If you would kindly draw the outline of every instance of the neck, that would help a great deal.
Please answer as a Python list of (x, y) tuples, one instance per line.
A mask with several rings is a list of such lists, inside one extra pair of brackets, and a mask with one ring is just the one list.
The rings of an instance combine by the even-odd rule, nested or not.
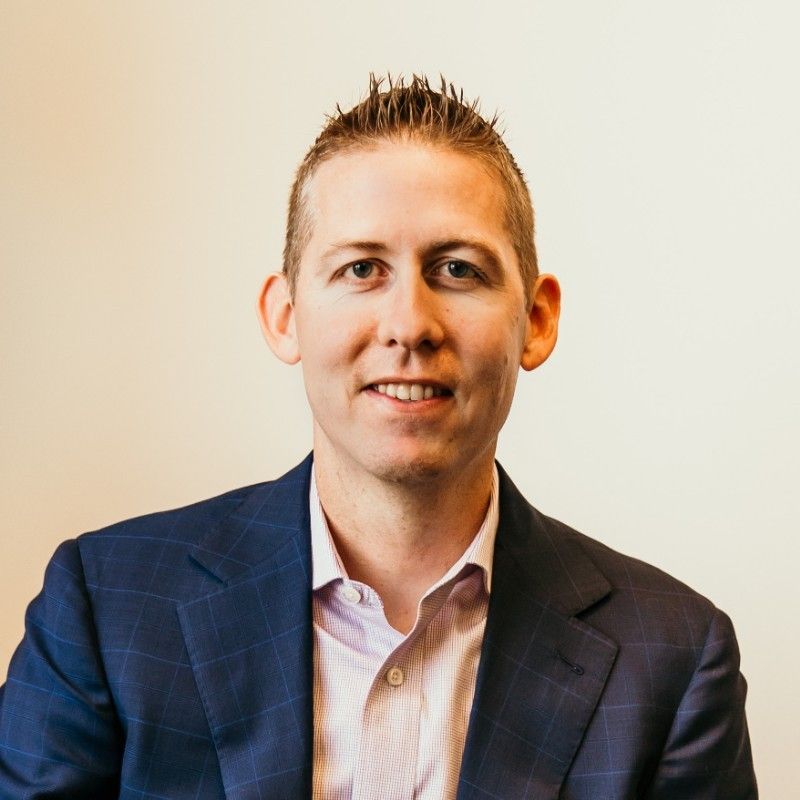
[(315, 436), (314, 466), (318, 492), (338, 552), (349, 577), (369, 585), (381, 596), (388, 622), (401, 632), (408, 632), (414, 625), (419, 601), (431, 586), (439, 580), (461, 556), (476, 534), (485, 517), (491, 493), (494, 448), (453, 476), (449, 474), (429, 474), (403, 480), (381, 477), (338, 456), (326, 442)]

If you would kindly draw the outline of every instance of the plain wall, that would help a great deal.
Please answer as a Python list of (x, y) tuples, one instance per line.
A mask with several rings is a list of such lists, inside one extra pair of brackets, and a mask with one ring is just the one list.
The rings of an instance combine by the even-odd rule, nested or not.
[(40, 588), (45, 564), (59, 541), (122, 518), (182, 504), (283, 473), (310, 448), (310, 422), (299, 369), (279, 365), (261, 340), (253, 307), (262, 276), (280, 265), (286, 199), (294, 168), (337, 101), (345, 108), (361, 98), (370, 72), (445, 74), (490, 112), (501, 109), (508, 140), (533, 188), (542, 266), (562, 280), (564, 307), (559, 345), (549, 364), (522, 378), (498, 456), (534, 505), (612, 546), (658, 565), (700, 590), (733, 617), (741, 643), (756, 767), (764, 798), (798, 796), (798, 577), (798, 298), (800, 291), (797, 226), (800, 213), (797, 12), (793, 2), (719, 0), (481, 3), (462, 0), (324, 3), (88, 2), (4, 0), (0, 28), (0, 359), (0, 526), (0, 664), (5, 665), (22, 633), (24, 608)]

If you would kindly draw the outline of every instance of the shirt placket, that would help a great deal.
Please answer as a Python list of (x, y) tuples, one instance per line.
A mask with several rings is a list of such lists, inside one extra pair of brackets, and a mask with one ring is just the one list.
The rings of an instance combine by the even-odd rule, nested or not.
[(413, 800), (416, 794), (419, 753), (420, 726), (424, 703), (424, 670), (426, 650), (427, 631), (451, 593), (456, 580), (451, 580), (448, 584), (438, 587), (422, 600), (418, 620), (412, 632), (388, 657), (381, 665), (373, 681), (365, 703), (361, 739), (353, 784), (353, 800), (372, 800), (377, 797), (387, 800)]
[(380, 667), (373, 681), (365, 704), (361, 738), (353, 784), (353, 800), (373, 800), (379, 796), (383, 800), (413, 800), (418, 759), (419, 731), (422, 700), (424, 649), (424, 637), (416, 637), (413, 643), (408, 641), (392, 653)]

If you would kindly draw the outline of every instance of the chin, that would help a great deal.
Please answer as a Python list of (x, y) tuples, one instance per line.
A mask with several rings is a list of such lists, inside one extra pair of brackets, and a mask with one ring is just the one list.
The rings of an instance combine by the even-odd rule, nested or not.
[(425, 454), (403, 458), (397, 457), (389, 459), (377, 459), (373, 462), (368, 464), (367, 468), (375, 477), (383, 481), (406, 484), (429, 482), (430, 480), (440, 476), (448, 471), (448, 464), (443, 458)]

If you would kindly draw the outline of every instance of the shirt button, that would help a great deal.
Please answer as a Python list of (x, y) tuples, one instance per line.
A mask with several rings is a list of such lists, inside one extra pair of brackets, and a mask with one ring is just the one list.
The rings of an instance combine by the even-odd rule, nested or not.
[(395, 666), (389, 669), (386, 674), (386, 681), (392, 686), (396, 687), (401, 685), (404, 680), (404, 673), (400, 667)]
[(347, 584), (342, 588), (342, 595), (345, 600), (350, 603), (355, 604), (359, 603), (361, 599), (361, 594), (358, 589), (351, 585)]

